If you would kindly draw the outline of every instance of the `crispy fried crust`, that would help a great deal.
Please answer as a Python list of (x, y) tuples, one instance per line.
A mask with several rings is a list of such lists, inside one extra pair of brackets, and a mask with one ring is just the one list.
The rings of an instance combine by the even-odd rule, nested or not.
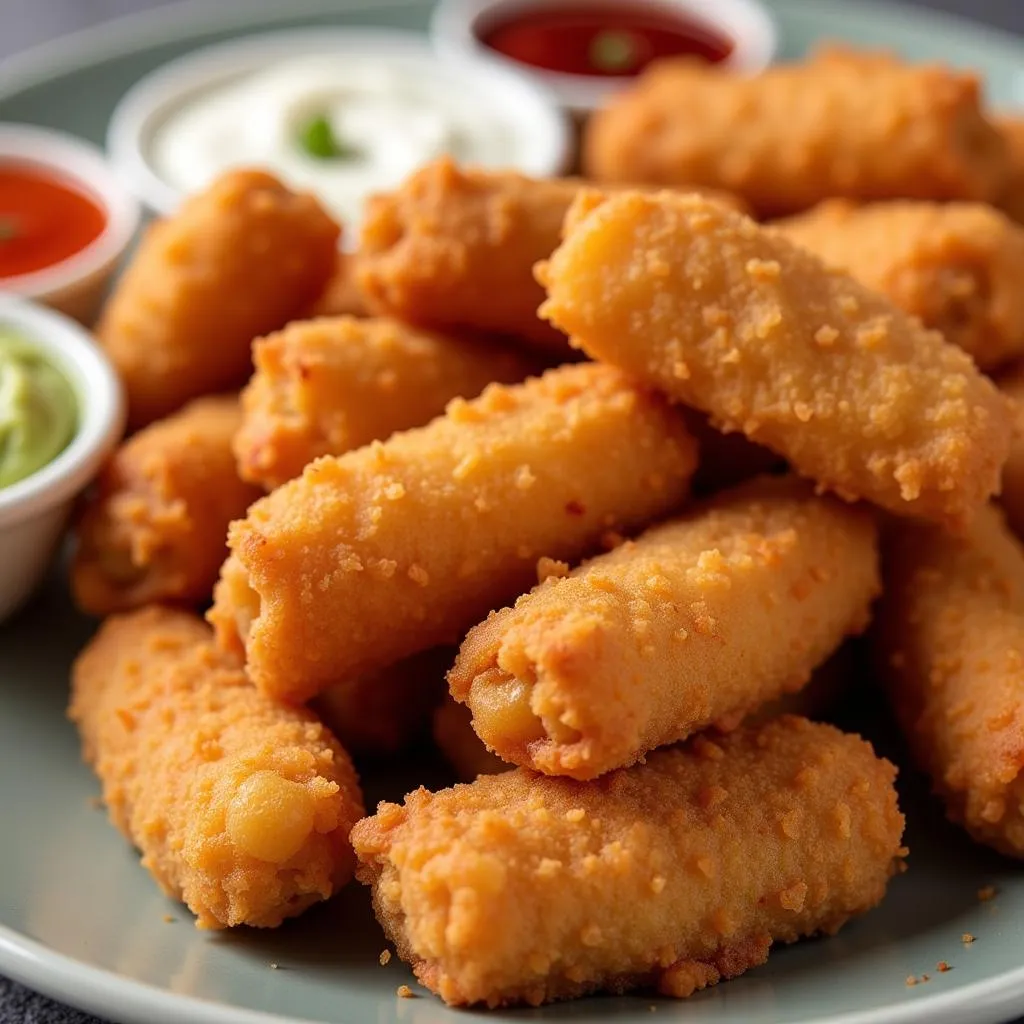
[(648, 985), (680, 997), (763, 962), (772, 941), (790, 942), (816, 932), (833, 933), (851, 917), (877, 905), (900, 862), (903, 823), (893, 786), (895, 770), (861, 739), (803, 719), (787, 717), (716, 740), (698, 737), (689, 745), (654, 752), (644, 764), (620, 770), (593, 784), (536, 775), (521, 768), (433, 794), (421, 789), (407, 796), (404, 806), (385, 803), (353, 829), (360, 881), (372, 885), (377, 918), (422, 982), (451, 1005), (537, 1003), (603, 990), (617, 992)]
[(1013, 424), (1010, 406), (967, 355), (875, 293), (753, 221), (697, 197), (665, 193), (582, 194), (568, 216), (566, 241), (538, 271), (550, 294), (541, 312), (569, 332), (587, 353), (654, 383), (676, 398), (704, 410), (719, 428), (738, 431), (785, 456), (796, 471), (846, 498), (864, 498), (898, 514), (960, 525), (997, 490)]
[(1024, 365), (1020, 365), (998, 379), (998, 387), (1015, 403), (1016, 429), (1009, 456), (1003, 468), (1000, 502), (1010, 526), (1018, 536), (1024, 537)]
[(518, 386), (492, 385), (475, 401), (453, 400), (443, 418), (340, 457), (325, 457), (251, 508), (247, 519), (234, 523), (228, 537), (232, 553), (222, 570), (210, 616), (223, 646), (246, 649), (249, 674), (266, 693), (290, 700), (304, 700), (336, 681), (381, 668), (422, 649), (458, 641), (461, 631), (530, 586), (539, 556), (576, 559), (596, 548), (605, 531), (632, 530), (673, 509), (685, 498), (696, 459), (695, 446), (680, 417), (658, 395), (639, 387), (612, 367), (584, 364), (556, 369)]
[(251, 686), (238, 662), (214, 648), (209, 628), (193, 615), (151, 607), (127, 615), (110, 617), (76, 660), (73, 670), (70, 715), (80, 729), (84, 755), (100, 778), (111, 821), (142, 851), (142, 860), (166, 894), (186, 902), (202, 929), (241, 925), (273, 927), (329, 896), (350, 879), (355, 862), (347, 833), (363, 812), (358, 782), (346, 753), (310, 713), (269, 703)]
[(884, 564), (885, 593), (876, 618), (876, 649), (890, 697), (917, 762), (927, 771), (952, 820), (961, 824), (978, 840), (1012, 856), (1024, 857), (1024, 551), (1008, 530), (1000, 512), (993, 505), (979, 513), (965, 537), (952, 537), (935, 527), (895, 525), (886, 538)]
[(1010, 166), (1004, 137), (982, 116), (979, 78), (938, 65), (909, 65), (885, 53), (860, 52), (832, 47), (801, 63), (775, 66), (754, 78), (686, 59), (659, 61), (630, 88), (592, 118), (585, 133), (583, 159), (587, 177), (613, 182), (634, 182), (673, 186), (690, 183), (724, 189), (741, 195), (764, 217), (797, 212), (833, 196), (868, 200), (892, 198), (995, 201), (1004, 189)]
[[(536, 316), (544, 294), (532, 275), (533, 264), (549, 255), (557, 245), (566, 210), (584, 183), (579, 179), (534, 179), (512, 172), (460, 168), (449, 158), (441, 158), (416, 171), (398, 190), (368, 200), (357, 265), (358, 283), (372, 307), (407, 321), (442, 328), (465, 328), (502, 334), (527, 342), (542, 352), (562, 359), (572, 354), (562, 333)], [(741, 202), (722, 192), (713, 192), (716, 200), (745, 210)]]
[(879, 589), (875, 525), (869, 511), (814, 496), (811, 485), (795, 478), (762, 478), (718, 497), (569, 572), (552, 577), (469, 632), (448, 679), (453, 697), (471, 708), (476, 732), (502, 759), (549, 774), (585, 780), (638, 761), (651, 749), (682, 739), (714, 723), (734, 724), (761, 704), (805, 686), (814, 670), (849, 635), (863, 631)]
[(136, 429), (172, 412), (192, 398), (242, 386), (251, 371), (250, 346), (254, 337), (279, 328), (303, 310), (322, 290), (334, 266), (339, 229), (310, 194), (293, 194), (268, 173), (236, 170), (221, 177), (210, 188), (187, 201), (176, 215), (151, 225), (103, 311), (96, 334), (125, 384), (129, 405), (129, 428)]
[(254, 343), (255, 373), (242, 395), (244, 420), (234, 442), (240, 475), (270, 490), (301, 473), (308, 463), (325, 454), (337, 455), (387, 437), (396, 431), (421, 426), (442, 412), (452, 397), (476, 397), (490, 381), (519, 382), (537, 367), (536, 362), (487, 340), (452, 337), (412, 328), (393, 320), (343, 317), (297, 322)]
[(847, 271), (854, 278), (891, 299), (894, 304), (969, 353), (982, 370), (991, 370), (1024, 353), (1024, 290), (1019, 286), (1024, 259), (1024, 230), (998, 211), (984, 204), (895, 201), (857, 206), (842, 200), (826, 202), (804, 215), (776, 224), (790, 240), (816, 254), (826, 263)]
[(156, 602), (200, 604), (208, 600), (227, 550), (226, 539), (229, 521), (241, 517), (262, 492), (238, 479), (231, 450), (232, 438), (242, 419), (236, 396), (198, 398), (171, 417), (151, 424), (119, 447), (102, 472), (76, 527), (77, 545), (70, 576), (75, 601), (82, 610), (99, 616)]

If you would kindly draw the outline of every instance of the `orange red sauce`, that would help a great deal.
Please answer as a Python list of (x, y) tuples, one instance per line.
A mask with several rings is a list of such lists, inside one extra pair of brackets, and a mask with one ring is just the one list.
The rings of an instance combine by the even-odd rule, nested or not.
[(49, 268), (82, 251), (102, 234), (107, 224), (107, 214), (100, 204), (77, 186), (72, 179), (60, 177), (45, 168), (29, 163), (0, 161), (0, 280)]
[(664, 6), (627, 0), (610, 3), (600, 1), (592, 4), (568, 4), (518, 10), (504, 18), (499, 14), (479, 27), (477, 35), (485, 45), (521, 63), (545, 70), (577, 75), (619, 77), (635, 76), (654, 60), (670, 56), (694, 55), (711, 62), (720, 62), (732, 53), (733, 42), (702, 23)]

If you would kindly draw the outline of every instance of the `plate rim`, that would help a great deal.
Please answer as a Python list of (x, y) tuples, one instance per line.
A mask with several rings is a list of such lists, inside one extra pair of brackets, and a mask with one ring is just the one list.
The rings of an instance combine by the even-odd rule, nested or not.
[[(324, 13), (416, 7), (423, 0), (291, 0), (284, 8), (278, 0), (219, 0), (215, 7), (206, 0), (176, 0), (153, 9), (128, 14), (48, 40), (0, 60), (0, 100), (56, 74), (68, 74), (142, 46), (184, 40), (199, 31), (228, 30), (246, 23), (253, 32), (271, 29), (276, 21)], [(179, 1024), (185, 1012), (192, 1024), (318, 1024), (313, 1020), (248, 1009), (171, 990), (123, 976), (54, 949), (0, 922), (0, 970), (10, 979), (52, 999), (121, 1024)], [(968, 1009), (975, 1024), (999, 1024), (1024, 1011), (1024, 970), (1023, 966), (951, 991), (929, 994), (909, 1002), (817, 1018), (805, 1024), (956, 1024)], [(1015, 52), (1024, 60), (1024, 35), (944, 11), (926, 11), (900, 3), (882, 5), (874, 0), (861, 0), (857, 8), (862, 17), (881, 17), (912, 29), (924, 16), (942, 32), (969, 32), (982, 47)], [(809, 7), (819, 14), (849, 16), (849, 6), (841, 0), (769, 0), (769, 6)]]

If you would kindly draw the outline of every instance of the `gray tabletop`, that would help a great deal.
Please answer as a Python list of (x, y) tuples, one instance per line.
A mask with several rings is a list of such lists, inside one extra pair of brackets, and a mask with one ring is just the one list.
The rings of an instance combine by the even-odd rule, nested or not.
[[(0, 58), (62, 34), (92, 25), (123, 14), (164, 5), (157, 0), (29, 0), (0, 0)], [(101, 1024), (97, 1019), (67, 1008), (0, 977), (0, 1024)], [(902, 0), (923, 7), (929, 7), (967, 16), (1024, 35), (1024, 0)]]

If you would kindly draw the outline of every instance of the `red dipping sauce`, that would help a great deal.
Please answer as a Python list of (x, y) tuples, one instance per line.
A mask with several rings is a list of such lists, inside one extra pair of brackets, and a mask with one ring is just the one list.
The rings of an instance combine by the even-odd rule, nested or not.
[(615, 3), (569, 4), (520, 9), (504, 17), (500, 13), (477, 27), (477, 35), (485, 45), (518, 62), (544, 70), (582, 76), (624, 77), (635, 76), (658, 58), (691, 55), (715, 63), (723, 61), (732, 53), (734, 42), (703, 23), (669, 7), (620, 0)]
[(102, 234), (107, 224), (107, 214), (101, 205), (69, 179), (60, 177), (35, 164), (16, 162), (0, 162), (0, 280), (49, 268), (82, 251)]

